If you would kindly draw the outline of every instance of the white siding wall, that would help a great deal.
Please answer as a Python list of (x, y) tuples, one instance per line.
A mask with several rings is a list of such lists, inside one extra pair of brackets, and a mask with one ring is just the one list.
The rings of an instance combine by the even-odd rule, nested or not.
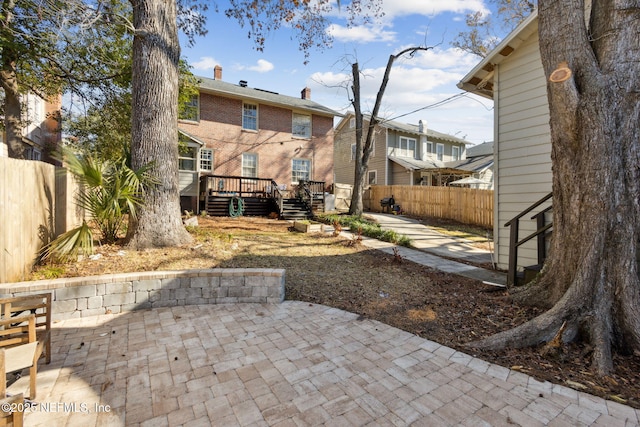
[[(502, 269), (508, 266), (509, 238), (509, 230), (504, 224), (532, 204), (550, 192), (552, 187), (551, 161), (550, 157), (551, 149), (549, 129), (549, 118), (545, 80), (538, 47), (537, 31), (508, 58), (499, 65), (497, 75), (497, 89), (494, 96), (497, 101), (497, 172), (495, 177), (497, 193), (496, 207), (497, 217), (495, 233), (497, 237), (496, 252), (498, 264)], [(520, 247), (518, 266), (533, 265), (537, 263), (537, 259), (534, 240)], [(525, 237), (535, 230), (535, 222), (527, 215), (521, 219), (520, 238)]]

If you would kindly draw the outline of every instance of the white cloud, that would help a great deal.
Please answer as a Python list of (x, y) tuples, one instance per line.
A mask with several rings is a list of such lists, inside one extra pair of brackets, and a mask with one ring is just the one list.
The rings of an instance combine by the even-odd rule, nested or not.
[(274, 65), (270, 62), (263, 59), (259, 59), (256, 64), (251, 66), (237, 65), (236, 68), (238, 70), (245, 70), (252, 71), (260, 73), (264, 73), (274, 70)]
[(213, 70), (216, 65), (219, 65), (219, 62), (217, 61), (212, 57), (200, 57), (200, 60), (192, 63), (190, 65), (196, 70), (206, 71), (209, 70)]
[(438, 14), (447, 12), (460, 13), (467, 13), (473, 11), (481, 11), (484, 13), (490, 13), (483, 0), (386, 0), (383, 5), (383, 8), (386, 18), (391, 19), (396, 17), (419, 14), (426, 16), (433, 16)]
[(377, 42), (387, 42), (394, 41), (397, 33), (390, 31), (385, 31), (382, 27), (374, 26), (358, 26), (350, 28), (336, 24), (331, 24), (327, 30), (328, 33), (332, 35), (335, 40), (342, 42), (356, 42), (360, 43)]

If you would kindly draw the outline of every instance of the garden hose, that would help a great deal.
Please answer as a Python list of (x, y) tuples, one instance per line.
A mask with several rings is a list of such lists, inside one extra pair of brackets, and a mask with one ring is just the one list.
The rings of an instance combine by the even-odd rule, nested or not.
[[(244, 211), (244, 203), (242, 199), (242, 198), (235, 196), (231, 198), (229, 206), (229, 216), (232, 217), (238, 217), (243, 215)], [(234, 200), (237, 200), (237, 208), (235, 208), (234, 204)]]

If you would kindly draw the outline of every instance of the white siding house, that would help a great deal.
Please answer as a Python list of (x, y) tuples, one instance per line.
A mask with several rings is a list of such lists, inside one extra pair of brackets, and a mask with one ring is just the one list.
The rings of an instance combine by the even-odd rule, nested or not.
[[(506, 268), (508, 264), (509, 248), (509, 228), (504, 224), (552, 191), (550, 128), (546, 84), (539, 49), (537, 12), (534, 12), (511, 33), (458, 84), (460, 88), (494, 100), (494, 158), (495, 212), (494, 228), (496, 260), (500, 268)], [(538, 264), (535, 239), (520, 247), (518, 262), (519, 267)], [(520, 238), (536, 231), (536, 223), (527, 215), (521, 221)]]

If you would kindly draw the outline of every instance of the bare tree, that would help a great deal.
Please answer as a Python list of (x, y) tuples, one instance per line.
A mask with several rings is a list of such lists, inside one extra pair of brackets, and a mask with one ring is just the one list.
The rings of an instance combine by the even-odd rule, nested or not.
[(640, 62), (637, 55), (637, 36), (640, 31), (640, 8), (628, 8), (624, 2), (569, 0), (563, 2), (540, 0), (538, 13), (540, 49), (547, 82), (552, 146), (554, 231), (550, 255), (538, 280), (515, 297), (521, 300), (549, 308), (544, 314), (514, 329), (496, 335), (473, 345), (493, 349), (539, 345), (557, 336), (566, 342), (582, 336), (593, 346), (592, 360), (593, 370), (602, 375), (613, 371), (612, 350), (628, 353), (640, 350), (640, 284), (637, 259), (640, 219)]
[(426, 51), (431, 49), (431, 47), (411, 47), (405, 49), (394, 55), (390, 55), (385, 71), (368, 124), (366, 132), (366, 136), (363, 141), (364, 131), (364, 122), (361, 104), (360, 68), (358, 62), (352, 63), (352, 98), (351, 102), (354, 109), (355, 121), (356, 150), (355, 161), (355, 173), (354, 184), (349, 212), (350, 215), (362, 215), (363, 211), (363, 193), (366, 183), (366, 179), (369, 159), (372, 153), (375, 128), (380, 121), (378, 116), (382, 101), (389, 79), (392, 67), (395, 61), (404, 55), (409, 55), (411, 58), (417, 51)]

